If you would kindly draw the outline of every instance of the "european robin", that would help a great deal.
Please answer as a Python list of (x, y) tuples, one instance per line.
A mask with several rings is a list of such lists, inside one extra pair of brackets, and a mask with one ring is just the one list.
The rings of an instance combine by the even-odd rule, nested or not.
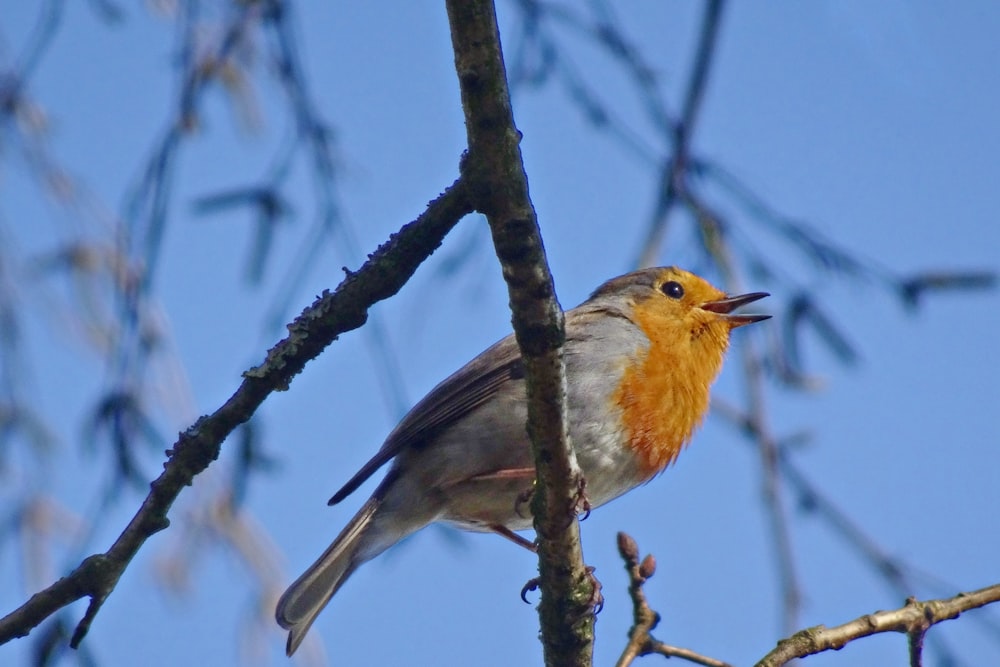
[[(673, 462), (707, 412), (710, 386), (720, 371), (732, 329), (770, 317), (732, 313), (736, 308), (767, 296), (762, 291), (731, 297), (697, 276), (674, 267), (644, 269), (607, 281), (579, 307), (566, 312), (564, 349), (570, 438), (586, 480), (586, 496), (594, 508), (649, 480)], [(287, 654), (295, 652), (313, 621), (354, 570), (412, 533), (438, 520), (472, 531), (493, 531), (532, 549), (532, 543), (512, 531), (531, 528), (532, 520), (523, 497), (533, 484), (535, 471), (526, 428), (527, 411), (524, 373), (518, 347), (512, 334), (495, 344), (438, 385), (405, 416), (378, 451), (328, 502), (338, 504), (387, 462), (393, 462), (383, 481), (321, 557), (289, 587), (278, 602), (275, 619), (288, 631)]]

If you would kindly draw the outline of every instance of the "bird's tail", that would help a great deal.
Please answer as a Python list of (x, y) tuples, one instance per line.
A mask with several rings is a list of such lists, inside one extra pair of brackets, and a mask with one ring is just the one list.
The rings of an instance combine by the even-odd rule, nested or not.
[(276, 607), (276, 621), (289, 632), (285, 653), (290, 657), (299, 646), (308, 630), (318, 615), (336, 592), (358, 566), (377, 555), (384, 547), (373, 550), (364, 547), (362, 541), (381, 502), (379, 498), (372, 496), (317, 561), (306, 570), (282, 595)]

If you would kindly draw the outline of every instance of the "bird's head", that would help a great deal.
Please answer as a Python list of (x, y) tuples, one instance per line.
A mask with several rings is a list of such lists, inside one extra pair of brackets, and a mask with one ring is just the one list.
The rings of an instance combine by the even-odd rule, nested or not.
[(706, 335), (721, 342), (727, 342), (730, 330), (752, 323), (768, 319), (771, 315), (742, 314), (734, 313), (738, 308), (770, 295), (764, 292), (756, 292), (738, 295), (728, 295), (697, 275), (675, 267), (658, 267), (638, 271), (610, 280), (595, 291), (591, 299), (610, 298), (623, 306), (630, 317), (639, 323), (648, 323), (642, 329), (670, 330), (681, 336), (688, 336), (693, 343)]

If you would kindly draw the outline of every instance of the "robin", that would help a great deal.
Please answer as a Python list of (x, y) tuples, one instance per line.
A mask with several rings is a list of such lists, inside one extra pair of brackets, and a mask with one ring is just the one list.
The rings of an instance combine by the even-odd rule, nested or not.
[[(720, 371), (732, 329), (769, 318), (765, 315), (733, 314), (735, 309), (769, 295), (759, 292), (730, 297), (696, 275), (674, 267), (639, 270), (605, 282), (583, 304), (565, 314), (566, 339), (564, 348), (570, 437), (586, 481), (586, 494), (591, 507), (596, 507), (651, 479), (674, 461), (704, 417), (709, 405), (709, 388)], [(496, 343), (437, 386), (404, 417), (379, 450), (329, 501), (330, 506), (343, 500), (386, 463), (393, 462), (383, 481), (321, 557), (283, 593), (276, 610), (277, 623), (289, 631), (286, 653), (292, 656), (317, 616), (354, 570), (412, 533), (435, 521), (445, 521), (467, 530), (497, 533), (533, 550), (534, 544), (514, 532), (532, 527), (523, 498), (534, 482), (535, 470), (526, 429), (527, 410), (524, 371), (517, 343), (512, 335)]]

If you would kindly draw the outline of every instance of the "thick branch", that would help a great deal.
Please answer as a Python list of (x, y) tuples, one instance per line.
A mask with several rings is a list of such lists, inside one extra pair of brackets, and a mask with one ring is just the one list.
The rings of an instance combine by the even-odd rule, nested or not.
[(921, 602), (910, 598), (902, 608), (890, 611), (881, 611), (865, 615), (842, 625), (830, 628), (821, 625), (803, 630), (788, 638), (780, 641), (775, 649), (757, 663), (755, 667), (778, 667), (794, 659), (830, 650), (836, 650), (857, 639), (883, 632), (901, 632), (909, 636), (922, 638), (927, 629), (940, 622), (956, 618), (963, 612), (1000, 601), (1000, 583), (969, 593), (961, 593), (953, 598)]
[(463, 162), (463, 176), (468, 179), (475, 207), (487, 216), (510, 296), (514, 329), (525, 363), (528, 392), (528, 429), (534, 453), (538, 484), (531, 503), (537, 535), (542, 594), (539, 610), (546, 664), (589, 665), (592, 661), (594, 582), (584, 564), (575, 514), (582, 492), (582, 475), (570, 444), (566, 422), (566, 386), (562, 349), (564, 339), (563, 314), (557, 302), (519, 150), (520, 134), (514, 124), (494, 8), (489, 0), (448, 0), (447, 6), (470, 148)]
[(396, 293), (462, 217), (472, 211), (466, 186), (461, 179), (434, 201), (416, 221), (407, 224), (374, 253), (358, 272), (349, 274), (333, 293), (326, 291), (288, 327), (290, 335), (270, 350), (263, 364), (247, 371), (237, 392), (221, 407), (183, 432), (168, 454), (163, 473), (152, 483), (150, 493), (124, 531), (106, 553), (89, 556), (71, 573), (29, 599), (25, 604), (0, 620), (0, 644), (25, 635), (55, 611), (88, 595), (92, 600), (70, 643), (76, 648), (87, 632), (92, 620), (134, 556), (149, 537), (170, 525), (166, 515), (183, 488), (218, 457), (223, 440), (240, 424), (248, 420), (271, 392), (287, 389), (291, 379), (343, 332), (360, 327), (366, 321), (368, 309), (375, 303)]

